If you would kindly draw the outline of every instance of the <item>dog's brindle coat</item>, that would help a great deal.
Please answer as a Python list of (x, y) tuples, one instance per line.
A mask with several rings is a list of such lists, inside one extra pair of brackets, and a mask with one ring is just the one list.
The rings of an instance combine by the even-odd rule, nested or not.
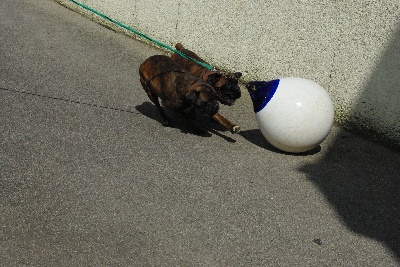
[(156, 106), (161, 117), (161, 122), (164, 126), (168, 126), (171, 120), (165, 113), (159, 102), (158, 98), (160, 98), (163, 106), (167, 109), (175, 111), (183, 112), (193, 130), (200, 131), (195, 127), (194, 122), (197, 110), (206, 115), (212, 116), (218, 112), (219, 106), (217, 99), (217, 95), (211, 86), (188, 72), (169, 57), (161, 55), (156, 55), (149, 58), (144, 61), (139, 68), (140, 80), (142, 86), (149, 98)]
[[(175, 53), (170, 57), (185, 69), (195, 76), (199, 78), (213, 86), (218, 95), (218, 99), (222, 104), (229, 105), (233, 105), (236, 99), (240, 98), (241, 94), (240, 88), (238, 84), (238, 80), (242, 75), (240, 72), (230, 73), (219, 70), (212, 71), (204, 67), (189, 59), (187, 59)], [(181, 43), (177, 43), (175, 46), (176, 49), (186, 55), (198, 61), (208, 64), (195, 53), (187, 49), (185, 49)]]

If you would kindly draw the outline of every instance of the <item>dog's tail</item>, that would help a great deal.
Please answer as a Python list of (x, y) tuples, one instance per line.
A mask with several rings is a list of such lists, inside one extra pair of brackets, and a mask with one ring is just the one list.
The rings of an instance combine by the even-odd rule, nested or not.
[(177, 43), (175, 46), (176, 50), (181, 51), (183, 48), (184, 50), (183, 44), (181, 43)]

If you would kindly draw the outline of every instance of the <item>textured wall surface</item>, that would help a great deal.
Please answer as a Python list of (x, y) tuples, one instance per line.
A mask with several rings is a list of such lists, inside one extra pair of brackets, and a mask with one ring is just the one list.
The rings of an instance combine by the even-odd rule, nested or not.
[[(335, 118), (337, 123), (384, 142), (400, 147), (400, 1), (386, 0), (347, 1), (335, 0), (326, 1), (308, 0), (257, 1), (225, 0), (218, 1), (206, 0), (197, 1), (179, 0), (173, 1), (161, 0), (123, 0), (119, 1), (93, 0), (81, 0), (81, 2), (153, 38), (170, 45), (181, 42), (188, 48), (196, 52), (211, 63), (219, 67), (242, 72), (244, 81), (253, 79), (260, 80), (268, 80), (280, 77), (298, 76), (314, 80), (327, 89), (335, 105)], [(68, 0), (55, 0), (74, 9), (80, 10)]]

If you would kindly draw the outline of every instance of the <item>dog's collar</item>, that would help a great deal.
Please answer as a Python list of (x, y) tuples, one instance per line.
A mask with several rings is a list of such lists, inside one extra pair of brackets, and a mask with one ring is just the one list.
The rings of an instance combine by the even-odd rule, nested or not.
[(234, 76), (234, 74), (233, 73), (218, 69), (219, 68), (213, 67), (213, 69), (211, 71), (219, 74), (224, 77), (228, 79), (234, 79), (238, 80), (238, 78)]

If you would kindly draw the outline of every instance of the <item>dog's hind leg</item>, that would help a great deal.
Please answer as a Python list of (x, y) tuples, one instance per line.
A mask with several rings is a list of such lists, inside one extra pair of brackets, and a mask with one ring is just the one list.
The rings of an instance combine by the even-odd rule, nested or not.
[(149, 95), (150, 100), (155, 104), (157, 108), (161, 118), (161, 124), (164, 126), (169, 126), (171, 121), (171, 120), (166, 114), (164, 110), (161, 106), (159, 102), (158, 97), (153, 95), (151, 98)]
[(164, 110), (161, 106), (157, 95), (151, 91), (152, 90), (148, 87), (147, 83), (144, 82), (142, 78), (140, 80), (143, 88), (147, 94), (150, 100), (154, 103), (157, 108), (159, 114), (161, 118), (161, 124), (164, 126), (169, 126), (171, 121), (171, 120), (166, 114)]

